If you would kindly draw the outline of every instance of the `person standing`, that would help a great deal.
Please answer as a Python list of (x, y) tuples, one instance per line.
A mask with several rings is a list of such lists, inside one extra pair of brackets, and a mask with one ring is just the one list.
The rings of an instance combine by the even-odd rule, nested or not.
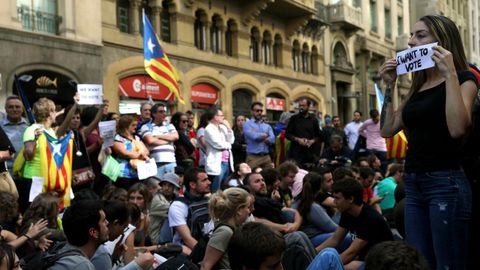
[(222, 111), (216, 108), (212, 108), (209, 112), (209, 123), (205, 129), (205, 139), (207, 147), (205, 170), (209, 177), (212, 183), (211, 191), (216, 192), (220, 187), (222, 182), (227, 178), (230, 171), (233, 171), (233, 156), (231, 150), (232, 145), (234, 142), (234, 134), (227, 120), (224, 119), (224, 116)]
[(367, 146), (366, 146), (368, 154), (373, 154), (379, 158), (382, 164), (382, 170), (385, 171), (387, 160), (387, 155), (386, 140), (381, 136), (380, 131), (380, 116), (378, 110), (374, 109), (370, 111), (370, 116), (371, 118), (367, 120), (362, 124), (358, 130), (359, 135), (366, 137), (366, 142)]
[[(9, 96), (6, 101), (5, 106), (6, 113), (6, 117), (1, 120), (0, 125), (3, 130), (10, 140), (15, 150), (15, 151), (19, 152), (23, 146), (23, 135), (26, 129), (29, 125), (26, 119), (22, 116), (24, 109), (23, 103), (18, 96)], [(10, 159), (6, 161), (8, 170), (11, 176), (13, 176), (13, 160)]]
[(316, 158), (318, 157), (323, 149), (323, 141), (318, 122), (315, 115), (309, 113), (310, 101), (304, 98), (299, 101), (299, 113), (292, 116), (289, 121), (286, 131), (286, 138), (291, 141), (290, 150), (288, 157), (290, 159), (295, 160), (300, 167), (304, 167), (308, 163), (314, 163)]
[(439, 15), (428, 15), (420, 18), (414, 26), (409, 42), (409, 47), (414, 47), (439, 42), (434, 46), (432, 59), (435, 63), (434, 67), (413, 73), (412, 86), (404, 102), (394, 111), (391, 96), (397, 80), (395, 59), (387, 60), (381, 67), (379, 72), (387, 87), (382, 112), (381, 136), (389, 138), (404, 128), (409, 143), (406, 156), (404, 180), (405, 184), (405, 219), (406, 241), (421, 252), (427, 260), (431, 269), (466, 269), (467, 256), (468, 226), (471, 213), (471, 191), (468, 181), (460, 164), (463, 139), (471, 124), (472, 109), (477, 91), (476, 77), (469, 70), (460, 34), (455, 23), (449, 18)]
[(250, 120), (244, 124), (243, 129), (247, 146), (246, 148), (247, 156), (246, 163), (252, 168), (260, 167), (263, 169), (272, 168), (272, 161), (269, 154), (269, 146), (275, 143), (275, 138), (271, 126), (263, 122), (262, 118), (263, 108), (263, 104), (259, 102), (254, 102), (251, 106), (251, 112), (252, 116)]
[(237, 165), (245, 162), (246, 160), (246, 143), (244, 134), (243, 127), (245, 123), (245, 118), (243, 115), (239, 115), (235, 117), (235, 121), (232, 130), (233, 128), (235, 139), (235, 140), (232, 146), (232, 151), (234, 160), (234, 164)]
[(147, 102), (143, 102), (145, 103), (141, 103), (140, 112), (140, 116), (136, 130), (137, 130), (137, 134), (138, 133), (143, 125), (148, 123), (152, 121), (152, 117), (151, 112), (152, 104)]
[(154, 158), (158, 168), (157, 175), (160, 179), (166, 173), (173, 173), (176, 166), (176, 160), (175, 155), (174, 142), (180, 138), (175, 128), (176, 127), (165, 120), (166, 114), (166, 107), (162, 104), (155, 104), (152, 108), (151, 112), (153, 117), (152, 121), (142, 126), (140, 133), (145, 143), (149, 147), (150, 153), (150, 157)]
[(361, 120), (362, 114), (360, 111), (356, 110), (353, 115), (353, 120), (345, 126), (344, 130), (348, 141), (348, 145), (351, 150), (354, 150), (356, 144), (359, 136), (358, 130), (363, 123)]

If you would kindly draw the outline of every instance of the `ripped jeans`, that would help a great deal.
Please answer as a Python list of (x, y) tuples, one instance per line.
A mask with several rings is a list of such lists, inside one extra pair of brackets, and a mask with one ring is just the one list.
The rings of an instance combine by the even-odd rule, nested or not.
[(406, 241), (421, 252), (429, 264), (431, 269), (454, 270), (462, 270), (466, 268), (468, 229), (468, 224), (471, 214), (471, 192), (468, 180), (462, 170), (448, 170), (446, 171), (437, 171), (426, 173), (406, 173), (404, 177), (406, 197), (405, 210), (405, 221)]

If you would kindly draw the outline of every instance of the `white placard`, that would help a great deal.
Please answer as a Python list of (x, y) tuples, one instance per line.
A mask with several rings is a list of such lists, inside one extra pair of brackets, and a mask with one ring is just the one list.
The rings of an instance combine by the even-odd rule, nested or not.
[(152, 157), (149, 161), (142, 161), (137, 163), (137, 168), (138, 178), (141, 180), (146, 179), (149, 177), (158, 175), (157, 174), (157, 166), (155, 161)]
[(433, 51), (433, 47), (437, 46), (437, 42), (425, 45), (414, 47), (397, 53), (396, 57), (397, 65), (397, 75), (400, 75), (425, 69), (435, 66), (435, 63), (432, 59)]
[(114, 120), (110, 120), (112, 121), (103, 121), (99, 122), (99, 129), (100, 137), (103, 138), (104, 142), (103, 147), (106, 148), (112, 146), (113, 146), (115, 134), (116, 134), (116, 126), (117, 122)]
[(43, 187), (43, 181), (44, 181), (43, 177), (32, 176), (32, 184), (30, 189), (29, 198), (29, 202), (32, 202), (35, 198), (35, 197), (41, 193), (42, 193)]
[(77, 87), (77, 91), (79, 95), (79, 100), (78, 104), (83, 105), (90, 105), (103, 104), (103, 86), (99, 84), (78, 84)]

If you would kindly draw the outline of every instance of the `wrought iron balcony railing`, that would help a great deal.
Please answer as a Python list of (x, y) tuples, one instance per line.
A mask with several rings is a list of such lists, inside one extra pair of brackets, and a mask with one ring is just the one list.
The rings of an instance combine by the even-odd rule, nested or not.
[(23, 29), (38, 32), (46, 33), (54, 35), (59, 35), (59, 26), (62, 21), (62, 17), (57, 15), (33, 9), (26, 6), (20, 6), (16, 8), (18, 17), (22, 23)]

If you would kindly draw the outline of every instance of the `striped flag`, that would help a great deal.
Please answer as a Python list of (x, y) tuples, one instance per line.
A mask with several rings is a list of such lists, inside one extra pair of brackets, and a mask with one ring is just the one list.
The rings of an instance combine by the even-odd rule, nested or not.
[[(392, 137), (386, 139), (387, 153), (387, 159), (391, 159), (393, 158), (397, 159), (401, 159), (405, 158), (408, 142), (405, 135), (403, 130), (402, 130)], [(380, 114), (383, 106), (384, 98), (381, 90), (375, 82), (375, 88), (377, 104), (377, 108)]]
[(178, 86), (179, 77), (177, 73), (160, 44), (157, 36), (154, 31), (152, 26), (147, 16), (143, 12), (144, 40), (144, 64), (146, 72), (155, 80), (168, 88), (178, 99), (183, 104), (185, 104), (183, 97), (180, 95), (179, 84)]

